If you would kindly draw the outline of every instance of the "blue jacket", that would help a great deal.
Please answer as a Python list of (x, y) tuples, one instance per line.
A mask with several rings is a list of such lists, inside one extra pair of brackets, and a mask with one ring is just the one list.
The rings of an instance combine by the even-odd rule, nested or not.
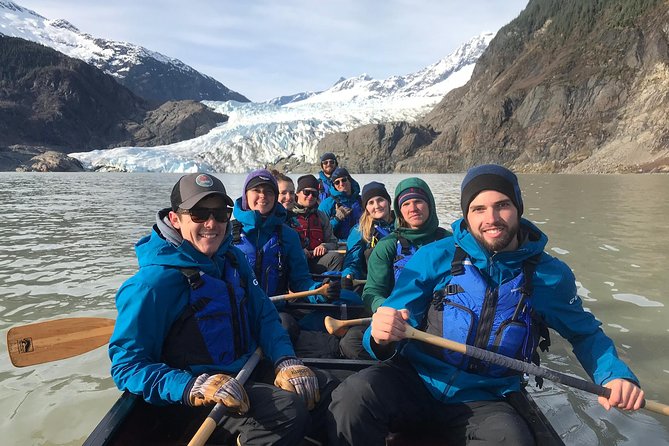
[[(277, 204), (269, 215), (264, 219), (258, 211), (248, 210), (242, 210), (240, 197), (235, 202), (233, 213), (234, 217), (242, 224), (242, 229), (249, 241), (257, 247), (262, 247), (276, 232), (276, 225), (282, 225), (282, 231), (281, 236), (284, 255), (288, 263), (288, 286), (292, 292), (304, 291), (317, 288), (322, 284), (315, 281), (311, 277), (306, 259), (299, 236), (296, 231), (284, 224), (286, 219), (287, 212), (283, 206)], [(324, 302), (324, 296), (309, 296), (308, 300), (313, 303)], [(281, 290), (280, 295), (289, 290)]]
[[(181, 403), (195, 378), (202, 373), (220, 372), (234, 375), (240, 370), (258, 345), (262, 348), (263, 354), (276, 364), (282, 358), (295, 355), (287, 332), (282, 328), (277, 311), (259, 287), (242, 253), (230, 245), (231, 237), (227, 237), (212, 259), (197, 250), (177, 232), (165, 218), (168, 208), (159, 213), (151, 234), (139, 240), (135, 247), (140, 270), (122, 285), (116, 295), (117, 321), (109, 345), (109, 355), (112, 363), (111, 374), (118, 388), (141, 396), (149, 403), (161, 405), (172, 403)], [(219, 279), (224, 276), (223, 268), (230, 267), (225, 256), (231, 250), (238, 262), (240, 275), (247, 283), (247, 308), (252, 338), (246, 353), (223, 369), (209, 365), (193, 364), (186, 370), (170, 367), (161, 360), (163, 343), (172, 325), (184, 310), (189, 300), (190, 288), (180, 268), (194, 268)]]
[[(330, 190), (330, 196), (320, 203), (319, 208), (330, 218), (330, 222), (334, 233), (340, 240), (346, 240), (351, 230), (357, 223), (364, 210), (361, 204), (360, 193), (360, 187), (358, 183), (351, 178), (351, 195), (347, 195), (333, 187)], [(335, 218), (336, 212), (336, 207), (337, 203), (352, 209), (352, 211), (345, 220), (340, 221)]]
[[(362, 238), (362, 234), (359, 229), (359, 224), (356, 224), (352, 229), (347, 240), (347, 247), (341, 274), (344, 277), (350, 274), (352, 279), (366, 279), (367, 263), (367, 259), (365, 255), (366, 250), (370, 248), (371, 244)], [(390, 233), (394, 230), (394, 222), (389, 223), (382, 220), (377, 220), (374, 222), (387, 232)]]
[[(521, 272), (523, 260), (542, 252), (533, 280), (534, 291), (531, 298), (533, 307), (549, 326), (570, 342), (577, 357), (594, 382), (601, 385), (616, 378), (624, 378), (638, 383), (638, 379), (618, 357), (613, 343), (600, 328), (601, 323), (589, 312), (584, 311), (581, 300), (577, 295), (574, 275), (565, 263), (543, 252), (548, 239), (539, 229), (527, 220), (521, 219), (521, 232), (525, 237), (517, 250), (490, 255), (465, 228), (464, 222), (461, 218), (452, 225), (454, 236), (434, 242), (419, 249), (406, 266), (395, 288), (383, 305), (398, 309), (407, 308), (410, 313), (410, 324), (416, 328), (422, 322), (435, 290), (443, 288), (451, 279), (450, 270), (456, 243), (467, 252), (475, 266), (493, 283), (498, 285), (509, 280)], [(404, 341), (397, 345), (401, 354), (408, 358), (435, 398), (446, 403), (500, 399), (506, 394), (520, 389), (520, 376), (489, 378), (459, 370), (429, 355), (418, 341)], [(375, 356), (371, 346), (370, 329), (364, 335), (363, 343), (368, 351)]]
[(330, 177), (326, 176), (326, 174), (321, 170), (319, 173), (319, 178), (318, 180), (320, 185), (319, 190), (319, 202), (323, 202), (327, 198), (329, 197), (332, 190), (335, 190), (334, 186)]

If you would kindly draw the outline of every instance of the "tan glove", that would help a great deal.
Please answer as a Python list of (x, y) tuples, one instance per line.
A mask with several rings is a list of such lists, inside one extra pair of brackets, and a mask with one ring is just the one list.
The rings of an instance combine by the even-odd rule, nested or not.
[(342, 221), (346, 219), (351, 213), (353, 208), (349, 208), (345, 206), (337, 204), (336, 207), (335, 217), (338, 221)]
[(233, 377), (224, 374), (208, 375), (206, 373), (198, 376), (189, 393), (189, 401), (192, 406), (196, 406), (211, 405), (221, 403), (232, 410), (241, 415), (247, 412), (250, 406), (248, 396), (242, 384)]
[(274, 383), (276, 386), (284, 390), (296, 393), (302, 397), (307, 406), (308, 410), (312, 410), (320, 399), (320, 396), (317, 378), (313, 371), (304, 365), (301, 360), (294, 358), (289, 358), (282, 361), (277, 365), (276, 372), (276, 377)]

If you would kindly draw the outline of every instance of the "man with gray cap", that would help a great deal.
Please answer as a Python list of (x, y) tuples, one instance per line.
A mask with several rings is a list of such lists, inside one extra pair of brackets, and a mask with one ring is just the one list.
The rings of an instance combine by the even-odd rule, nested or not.
[(420, 342), (406, 339), (406, 324), (457, 342), (500, 353), (524, 361), (538, 361), (537, 346), (548, 348), (547, 328), (552, 328), (569, 341), (580, 363), (596, 383), (612, 389), (610, 398), (598, 397), (603, 408), (617, 407), (624, 410), (637, 410), (643, 405), (644, 395), (634, 374), (618, 357), (613, 341), (605, 335), (595, 317), (584, 309), (576, 288), (574, 275), (566, 264), (544, 252), (548, 237), (523, 217), (523, 202), (516, 175), (502, 166), (489, 164), (475, 167), (468, 171), (461, 185), (461, 204), (463, 218), (452, 224), (453, 236), (422, 247), (405, 266), (392, 293), (373, 315), (371, 326), (364, 335), (363, 345), (374, 358), (388, 360), (350, 377), (334, 391), (330, 408), (333, 420), (329, 425), (330, 444), (381, 445), (390, 428), (405, 430), (428, 427), (450, 444), (533, 445), (535, 441), (525, 421), (510, 403), (521, 388), (522, 375), (506, 368), (444, 349), (426, 347)]
[[(116, 297), (118, 315), (109, 346), (112, 376), (118, 388), (139, 395), (152, 405), (181, 404), (188, 406), (203, 406), (221, 403), (229, 408), (230, 416), (225, 416), (212, 438), (223, 441), (232, 433), (241, 444), (300, 444), (309, 423), (309, 411), (319, 400), (319, 378), (296, 357), (288, 335), (281, 325), (277, 311), (260, 288), (242, 252), (231, 246), (229, 226), (233, 203), (221, 181), (211, 174), (197, 173), (183, 176), (174, 186), (171, 195), (171, 207), (159, 211), (151, 234), (141, 239), (135, 246), (140, 270), (121, 286)], [(243, 385), (234, 378), (254, 351), (259, 346), (268, 362), (265, 366), (275, 372), (274, 385), (251, 381)]]

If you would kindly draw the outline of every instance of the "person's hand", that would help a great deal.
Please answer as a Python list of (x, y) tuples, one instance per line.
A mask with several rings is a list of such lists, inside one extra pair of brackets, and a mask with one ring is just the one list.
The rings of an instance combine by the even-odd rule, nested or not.
[(321, 244), (314, 248), (312, 253), (314, 257), (320, 257), (324, 255), (328, 252), (327, 248), (322, 244)]
[(406, 322), (409, 318), (409, 311), (406, 309), (396, 310), (392, 308), (381, 306), (377, 310), (372, 316), (371, 329), (371, 335), (377, 344), (381, 345), (385, 345), (389, 343), (402, 340), (406, 337), (405, 330)]
[(326, 297), (328, 301), (333, 301), (339, 299), (341, 290), (341, 281), (337, 280), (333, 280), (329, 278), (325, 278), (323, 283), (328, 285), (326, 292)]
[(338, 221), (342, 221), (346, 219), (351, 213), (352, 209), (342, 205), (337, 204), (336, 206), (336, 210), (335, 217)]
[(353, 282), (352, 278), (350, 274), (349, 274), (344, 277), (342, 277), (341, 282), (341, 288), (347, 290), (353, 290)]
[(242, 384), (233, 377), (223, 374), (209, 375), (205, 373), (198, 376), (189, 393), (189, 401), (192, 406), (196, 406), (211, 405), (221, 403), (232, 410), (240, 414), (245, 414), (249, 409), (250, 405), (248, 396)]
[(608, 399), (602, 396), (598, 397), (598, 401), (607, 411), (612, 407), (616, 407), (623, 410), (637, 410), (641, 408), (644, 402), (644, 391), (642, 390), (634, 383), (625, 379), (614, 379), (603, 386), (611, 389), (611, 393)]
[(276, 377), (274, 383), (277, 387), (287, 391), (296, 393), (302, 397), (307, 406), (308, 410), (313, 409), (316, 403), (320, 400), (320, 396), (317, 378), (313, 371), (304, 365), (301, 360), (294, 358), (283, 359), (277, 366), (276, 371)]

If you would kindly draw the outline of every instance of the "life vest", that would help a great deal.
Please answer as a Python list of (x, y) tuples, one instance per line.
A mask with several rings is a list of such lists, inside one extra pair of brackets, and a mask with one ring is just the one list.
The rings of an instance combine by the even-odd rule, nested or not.
[(405, 238), (398, 235), (396, 245), (396, 255), (393, 262), (393, 271), (395, 282), (396, 282), (405, 265), (411, 258), (418, 249)]
[(319, 184), (319, 202), (323, 202), (325, 199), (331, 195), (330, 191), (333, 186), (331, 182), (327, 181), (324, 181), (320, 176), (318, 180)]
[(210, 364), (220, 366), (224, 366), (233, 362), (247, 352), (250, 338), (249, 323), (246, 305), (246, 282), (240, 275), (237, 260), (229, 251), (222, 279), (218, 279), (195, 269), (185, 268), (181, 270), (190, 287), (189, 301), (184, 311), (172, 325), (164, 342), (162, 352), (163, 361), (173, 367), (187, 369), (192, 365)]
[(324, 242), (324, 236), (323, 223), (319, 217), (317, 211), (313, 211), (307, 215), (298, 213), (296, 214), (298, 223), (294, 228), (298, 233), (303, 246), (301, 247), (312, 250)]
[(371, 241), (367, 245), (367, 247), (364, 252), (365, 260), (364, 269), (364, 273), (367, 274), (367, 264), (369, 260), (371, 253), (379, 240), (391, 233), (393, 228), (390, 226), (381, 226), (378, 222), (374, 222), (374, 229), (371, 237)]
[[(477, 268), (473, 266), (464, 251), (457, 245), (451, 267), (452, 278), (445, 288), (436, 291), (427, 313), (426, 330), (431, 333), (461, 343), (470, 345), (516, 359), (528, 362), (538, 362), (538, 355), (536, 349), (542, 336), (547, 339), (541, 349), (547, 349), (549, 343), (547, 327), (533, 314), (531, 297), (533, 290), (532, 281), (539, 255), (534, 256), (524, 261), (522, 271), (515, 277), (498, 287), (490, 286)], [(427, 348), (430, 352), (444, 361), (467, 372), (492, 377), (499, 377), (511, 375), (517, 372), (445, 349)]]
[(261, 247), (256, 247), (248, 238), (242, 230), (242, 224), (237, 220), (232, 220), (232, 243), (244, 253), (252, 269), (253, 269), (260, 286), (269, 297), (278, 294), (285, 294), (288, 290), (288, 263), (283, 250), (282, 232), (283, 224), (276, 225), (275, 230), (267, 242)]

